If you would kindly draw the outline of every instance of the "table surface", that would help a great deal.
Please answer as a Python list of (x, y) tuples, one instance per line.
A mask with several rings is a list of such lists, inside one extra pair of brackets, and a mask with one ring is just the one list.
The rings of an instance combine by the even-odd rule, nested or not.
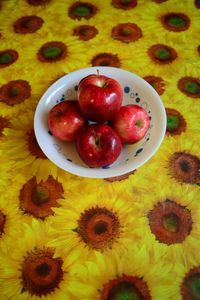
[[(0, 5), (0, 190), (0, 299), (44, 299), (69, 300), (88, 299), (113, 300), (156, 299), (161, 300), (200, 299), (200, 195), (199, 191), (200, 179), (199, 171), (200, 167), (199, 149), (200, 143), (200, 102), (200, 2), (191, 0), (178, 1), (172, 0), (109, 0), (105, 1), (89, 0), (85, 1), (59, 0), (1, 0)], [(92, 66), (110, 66), (125, 69), (140, 76), (150, 83), (161, 97), (167, 113), (167, 128), (164, 140), (156, 154), (140, 168), (124, 176), (107, 179), (92, 179), (75, 176), (56, 167), (43, 153), (37, 143), (33, 128), (34, 113), (38, 102), (49, 86), (59, 78), (75, 70)]]

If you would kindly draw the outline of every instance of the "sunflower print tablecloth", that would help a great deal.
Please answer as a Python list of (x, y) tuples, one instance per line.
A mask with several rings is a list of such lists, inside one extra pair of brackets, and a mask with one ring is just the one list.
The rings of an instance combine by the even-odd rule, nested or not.
[[(137, 300), (144, 299), (163, 300), (200, 299), (200, 176), (199, 172), (200, 128), (200, 0), (108, 0), (104, 1), (92, 0), (1, 0), (0, 6), (0, 190), (0, 300), (27, 300), (31, 299), (54, 300)], [(167, 112), (167, 128), (164, 140), (160, 148), (150, 161), (135, 171), (124, 176), (107, 179), (89, 179), (75, 176), (60, 169), (47, 159), (37, 144), (33, 128), (34, 111), (41, 96), (52, 83), (71, 71), (91, 66), (112, 66), (125, 69), (137, 74), (150, 83), (161, 97)]]

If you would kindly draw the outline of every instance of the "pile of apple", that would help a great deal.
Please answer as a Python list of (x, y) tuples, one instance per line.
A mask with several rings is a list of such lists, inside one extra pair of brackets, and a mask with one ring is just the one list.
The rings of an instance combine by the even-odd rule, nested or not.
[(123, 91), (118, 81), (103, 75), (96, 74), (91, 74), (81, 80), (78, 86), (77, 95), (78, 100), (65, 100), (55, 105), (48, 113), (48, 127), (53, 136), (63, 141), (70, 142), (76, 142), (76, 149), (81, 159), (90, 167), (103, 167), (112, 164), (119, 156), (122, 149), (122, 145), (127, 144), (132, 144), (137, 142), (143, 138), (149, 128), (150, 122), (148, 115), (142, 107), (132, 104), (122, 106), (123, 96)]

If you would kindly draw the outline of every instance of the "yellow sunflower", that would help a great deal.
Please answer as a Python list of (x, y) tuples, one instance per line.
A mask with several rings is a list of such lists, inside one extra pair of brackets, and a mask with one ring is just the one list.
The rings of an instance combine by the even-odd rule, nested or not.
[[(11, 199), (6, 199), (6, 201), (3, 200), (5, 200), (4, 196), (1, 196), (0, 203), (0, 248), (4, 246), (3, 245), (6, 241), (9, 236), (12, 235), (13, 230), (21, 230), (21, 227), (22, 219), (18, 211), (17, 203), (12, 203)], [(4, 195), (5, 189), (12, 188), (7, 185), (6, 181), (5, 184), (0, 183), (0, 190), (2, 195)]]
[(183, 299), (198, 299), (200, 294), (199, 293), (200, 270), (200, 260), (198, 255), (195, 255), (195, 261), (189, 264), (189, 267), (188, 265), (176, 263), (174, 266), (174, 274), (176, 279), (172, 284), (173, 291), (172, 295), (173, 297), (172, 299), (182, 300)]
[(161, 97), (162, 101), (164, 99), (163, 96), (164, 95), (166, 94), (170, 85), (170, 77), (165, 74), (162, 69), (154, 68), (156, 67), (151, 65), (147, 67), (149, 68), (140, 68), (138, 74), (140, 76), (150, 84), (156, 91)]
[(36, 88), (41, 87), (40, 94), (40, 96), (55, 82), (68, 73), (64, 72), (60, 72), (58, 71), (57, 73), (53, 74), (49, 74), (49, 76), (42, 81), (39, 80), (39, 82), (35, 83), (35, 86)]
[[(152, 184), (154, 181), (159, 182), (165, 182), (166, 184), (171, 182), (171, 178), (166, 173), (165, 167), (162, 171), (163, 164), (162, 166), (161, 155), (162, 152), (163, 158), (166, 156), (163, 154), (162, 149), (166, 143), (168, 138), (164, 138), (164, 140), (160, 147), (148, 161), (137, 169), (136, 170), (135, 172), (131, 177), (133, 184), (132, 193), (134, 197), (140, 196), (138, 197), (140, 197), (145, 193), (153, 192), (152, 191)], [(130, 195), (130, 188), (127, 190)], [(170, 142), (172, 138), (174, 141), (174, 137), (173, 136), (170, 140)], [(135, 177), (134, 179), (134, 175), (136, 175)], [(131, 196), (130, 199), (132, 199)]]
[(199, 165), (199, 145), (199, 133), (197, 133), (190, 139), (184, 136), (176, 137), (177, 138), (172, 137), (169, 139), (165, 139), (160, 148), (154, 157), (151, 163), (151, 170), (155, 175), (158, 169), (160, 176), (157, 178), (157, 182), (163, 183), (167, 182), (173, 185), (176, 183), (179, 185), (195, 185), (200, 182)]
[(12, 78), (9, 73), (5, 73), (1, 76), (0, 83), (0, 108), (2, 116), (11, 116), (9, 117), (15, 116), (27, 109), (35, 109), (35, 107), (46, 88), (45, 82), (43, 82), (37, 78), (34, 74), (27, 70), (22, 68), (20, 72), (18, 70), (12, 73)]
[(2, 115), (14, 115), (28, 107), (26, 106), (38, 101), (36, 98), (40, 97), (43, 92), (42, 86), (44, 85), (45, 81), (41, 81), (39, 76), (37, 72), (31, 72), (30, 65), (26, 64), (25, 58), (26, 54), (24, 56), (23, 52), (25, 52), (24, 48), (19, 48), (19, 41), (11, 41), (3, 39), (0, 48), (0, 67), (1, 71), (0, 88), (0, 99), (1, 111)]
[(93, 22), (100, 21), (104, 21), (106, 17), (107, 18), (108, 18), (110, 14), (109, 9), (110, 9), (110, 5), (111, 4), (106, 1), (101, 2), (101, 3), (97, 0), (91, 0), (87, 1), (83, 0), (79, 1), (70, 0), (66, 2), (64, 2), (64, 1), (60, 3), (60, 11), (63, 12), (63, 15), (67, 15), (70, 19), (71, 20), (84, 20), (82, 19), (88, 20), (95, 21)]
[(200, 125), (198, 119), (199, 121), (200, 107), (198, 106), (192, 106), (190, 102), (190, 101), (187, 100), (185, 96), (183, 96), (178, 93), (173, 93), (173, 94), (167, 91), (162, 97), (165, 106), (167, 117), (167, 128), (166, 137), (170, 137), (172, 136), (176, 137), (181, 135), (182, 134), (188, 138), (189, 139), (190, 139), (192, 135), (193, 137), (197, 136), (200, 131)]
[(167, 1), (159, 5), (152, 5), (143, 10), (141, 17), (143, 25), (144, 32), (149, 33), (149, 32), (157, 34), (160, 38), (162, 36), (174, 42), (182, 42), (186, 43), (188, 40), (192, 41), (195, 35), (197, 40), (197, 33), (199, 29), (199, 16), (198, 11), (195, 7), (191, 1), (183, 2), (171, 1)]
[(48, 76), (45, 76), (41, 81), (41, 78), (37, 72), (35, 73), (34, 73), (30, 70), (26, 70), (26, 72), (23, 77), (27, 81), (28, 81), (31, 87), (31, 95), (32, 95), (28, 105), (30, 105), (25, 108), (29, 110), (31, 110), (29, 109), (35, 110), (37, 105), (39, 101), (42, 96), (51, 85), (56, 81), (62, 77), (66, 75), (66, 72), (60, 71), (59, 69), (52, 73), (53, 74), (48, 74)]
[(25, 11), (34, 10), (35, 12), (39, 12), (45, 10), (51, 6), (57, 1), (55, 0), (18, 0), (18, 4), (22, 10), (27, 10)]
[[(95, 194), (96, 190), (111, 194), (116, 194), (119, 198), (123, 193), (125, 191), (133, 194), (140, 194), (142, 190), (143, 190), (148, 186), (149, 180), (149, 176), (146, 176), (144, 169), (141, 173), (140, 171), (140, 167), (139, 169), (131, 171), (131, 172), (118, 176), (114, 176), (109, 178), (101, 179), (90, 178), (82, 177), (71, 174), (70, 184), (72, 181), (76, 183), (76, 191), (82, 190), (85, 193), (89, 193), (91, 192)], [(61, 172), (65, 172), (60, 169), (59, 170)]]
[(122, 194), (123, 196), (124, 191), (129, 194), (130, 201), (134, 201), (135, 194), (136, 195), (140, 195), (148, 186), (150, 177), (146, 176), (146, 172), (140, 168), (139, 169), (131, 171), (130, 173), (124, 174), (120, 176), (103, 179), (100, 185), (98, 186), (102, 187), (105, 192), (105, 193), (109, 193), (117, 195), (119, 198)]
[[(189, 64), (179, 69), (171, 76), (170, 83), (168, 90), (169, 95), (173, 98), (174, 94), (179, 95), (180, 95), (179, 100), (180, 98), (180, 105), (181, 105), (183, 104), (181, 103), (186, 101), (191, 104), (191, 108), (192, 107), (198, 111), (199, 111), (199, 105), (198, 101), (200, 97), (200, 71), (198, 67), (198, 61), (196, 61), (195, 65), (191, 64), (192, 65)], [(185, 100), (181, 102), (181, 98)], [(190, 58), (189, 56), (188, 59)]]
[(132, 244), (142, 237), (137, 234), (137, 229), (140, 228), (140, 221), (137, 206), (129, 205), (127, 202), (128, 195), (125, 193), (119, 197), (108, 191), (99, 191), (99, 189), (95, 192), (92, 190), (87, 192), (76, 190), (74, 194), (70, 198), (57, 201), (62, 206), (58, 208), (53, 208), (55, 215), (51, 218), (49, 230), (52, 238), (49, 245), (55, 247), (58, 255), (70, 249), (76, 254), (77, 258), (81, 261), (94, 258), (96, 252), (101, 252), (108, 256), (112, 256), (114, 253), (121, 254), (126, 250), (130, 248)]
[[(45, 7), (41, 6), (32, 6), (28, 4), (23, 8), (18, 11), (10, 18), (5, 15), (5, 21), (2, 27), (2, 36), (8, 39), (10, 38), (18, 41), (19, 43), (29, 45), (33, 38), (38, 41), (43, 41), (47, 37), (52, 35), (63, 38), (65, 37), (69, 37), (71, 25), (74, 21), (70, 19), (67, 15), (67, 11), (62, 11), (59, 7), (66, 3), (64, 1), (54, 2), (51, 0), (48, 4), (46, 3)], [(62, 33), (60, 30), (60, 25), (62, 28)], [(55, 9), (54, 5), (55, 3), (57, 7)], [(32, 1), (38, 1), (40, 0), (29, 0)], [(54, 25), (57, 24), (57, 26)], [(46, 1), (42, 0), (41, 1)]]
[(23, 63), (22, 54), (24, 50), (24, 49), (21, 48), (19, 43), (15, 40), (14, 39), (10, 40), (3, 37), (0, 44), (0, 67), (1, 73), (2, 75), (10, 73), (9, 74), (15, 73), (17, 71), (20, 73), (22, 66), (23, 68)]
[(24, 172), (33, 176), (37, 175), (39, 181), (51, 175), (56, 178), (58, 169), (57, 166), (47, 159), (47, 158), (39, 147), (37, 142), (35, 136), (33, 128), (33, 118), (34, 112), (30, 110), (26, 112), (11, 120), (11, 128), (7, 128), (4, 130), (5, 138), (1, 144), (2, 151), (3, 149), (2, 159), (6, 159), (12, 162), (12, 167), (16, 170), (20, 170)]
[[(51, 31), (54, 34), (60, 34), (60, 26), (54, 26), (59, 23), (62, 27), (62, 32), (69, 37), (69, 35), (73, 36), (73, 32), (75, 27), (82, 25), (86, 25), (96, 27), (98, 26), (101, 30), (102, 18), (102, 14), (99, 14), (99, 9), (102, 10), (107, 11), (110, 13), (108, 9), (109, 6), (105, 3), (101, 3), (101, 5), (98, 9), (98, 13), (93, 17), (89, 18), (76, 18), (72, 19), (68, 14), (68, 10), (71, 5), (78, 3), (78, 5), (82, 6), (82, 4), (95, 5), (99, 6), (98, 2), (94, 3), (85, 1), (73, 1), (66, 3), (66, 1), (53, 2), (51, 6), (49, 6), (38, 15), (39, 16), (44, 19), (43, 25), (40, 31), (43, 32)], [(88, 39), (93, 37), (98, 40), (99, 35), (97, 31), (92, 28), (87, 28), (91, 30), (83, 31), (83, 32), (85, 40), (90, 40)], [(76, 9), (79, 13), (84, 13), (84, 7)], [(108, 17), (105, 17), (104, 22), (105, 23), (111, 22)], [(88, 11), (85, 6), (85, 12), (90, 12), (90, 8)], [(97, 17), (95, 16), (99, 15), (100, 19)]]
[(97, 43), (93, 43), (92, 47), (87, 51), (87, 57), (86, 62), (88, 67), (91, 66), (104, 66), (115, 67), (130, 70), (138, 68), (136, 63), (133, 67), (132, 58), (133, 58), (131, 53), (126, 51), (127, 49), (126, 45), (121, 45), (120, 47), (116, 48), (116, 46), (111, 43), (105, 45), (101, 43), (100, 45)]
[(26, 1), (22, 1), (22, 3), (17, 5), (20, 5), (20, 10), (15, 8), (14, 13), (9, 10), (5, 10), (4, 13), (3, 17), (3, 21), (1, 25), (1, 32), (3, 37), (7, 40), (18, 40), (18, 44), (19, 43), (24, 40), (28, 43), (32, 37), (37, 38), (41, 35), (41, 29), (42, 29), (45, 22), (45, 20), (42, 15), (43, 15), (43, 10), (41, 10), (41, 8), (28, 5), (28, 9), (22, 5), (26, 3)]
[[(100, 43), (104, 40), (105, 41), (107, 37), (107, 31), (105, 31), (105, 27), (102, 28), (102, 23), (99, 21), (95, 21), (92, 19), (86, 20), (88, 19), (82, 19), (80, 20), (69, 20), (69, 22), (67, 28), (69, 30), (68, 34), (77, 38), (82, 42), (83, 49), (92, 47), (93, 44)], [(107, 21), (104, 22), (108, 23)]]
[(12, 118), (8, 117), (4, 117), (3, 115), (0, 115), (0, 142), (4, 137), (4, 130), (5, 128), (9, 128), (11, 126), (10, 119)]
[[(67, 16), (67, 11), (64, 11), (59, 8), (62, 4), (63, 6), (63, 1), (54, 1), (56, 2), (51, 2), (51, 5), (46, 6), (46, 8), (41, 10), (36, 13), (34, 10), (35, 9), (33, 6), (32, 11), (32, 15), (36, 16), (42, 19), (44, 21), (43, 22), (40, 28), (32, 34), (26, 34), (22, 36), (25, 38), (31, 38), (31, 36), (40, 39), (40, 41), (45, 40), (45, 39), (49, 34), (50, 31), (52, 35), (63, 36), (63, 31), (68, 38), (69, 36), (71, 24), (70, 25), (71, 21)], [(25, 11), (23, 15), (27, 15), (27, 11)], [(54, 4), (56, 4), (57, 8), (55, 8)], [(62, 33), (60, 29), (60, 28), (62, 27)]]
[[(156, 35), (154, 32), (154, 35), (150, 37), (145, 38), (145, 37), (138, 42), (138, 46), (140, 50), (136, 52), (136, 57), (135, 59), (138, 65), (140, 63), (140, 67), (145, 69), (147, 65), (151, 68), (155, 68), (163, 77), (164, 73), (166, 77), (171, 77), (182, 64), (193, 66), (196, 62), (194, 60), (190, 62), (187, 57), (191, 57), (191, 53), (190, 49), (183, 49), (184, 43), (177, 43), (177, 38), (175, 41), (169, 40), (162, 36)], [(130, 47), (134, 47), (131, 44)], [(133, 51), (134, 54), (134, 48)]]
[[(70, 273), (73, 259), (72, 258), (72, 254), (64, 257), (56, 257), (54, 249), (47, 247), (48, 238), (47, 231), (47, 227), (33, 219), (31, 225), (24, 224), (22, 231), (20, 233), (17, 229), (7, 242), (3, 245), (0, 257), (2, 273), (0, 283), (1, 281), (0, 290), (1, 295), (5, 299), (29, 300), (50, 299), (50, 300), (57, 299), (63, 300), (64, 299), (71, 300), (71, 295), (68, 290), (68, 286), (72, 280), (75, 281), (75, 279)], [(14, 242), (15, 247), (12, 246)]]
[(83, 67), (86, 65), (85, 60), (85, 54), (82, 50), (82, 43), (75, 37), (68, 37), (63, 30), (61, 34), (53, 34), (47, 30), (45, 37), (34, 43), (31, 43), (31, 47), (26, 50), (26, 57), (23, 61), (28, 65), (33, 66), (39, 76), (44, 76), (46, 77), (50, 75), (54, 76), (59, 73), (67, 73), (72, 71)]
[(0, 180), (0, 188), (2, 190), (2, 192), (9, 182), (12, 175), (10, 171), (12, 168), (12, 162), (9, 160), (5, 158), (3, 158), (3, 154), (4, 152), (2, 148), (1, 147), (1, 143), (6, 139), (4, 133), (4, 129), (6, 128), (10, 128), (11, 124), (10, 118), (6, 117), (0, 116), (0, 175), (1, 173)]
[(88, 261), (82, 266), (78, 265), (76, 268), (76, 274), (78, 274), (79, 284), (74, 286), (70, 285), (69, 288), (72, 294), (80, 299), (90, 300), (91, 299), (95, 300), (118, 299), (153, 299), (158, 300), (163, 299), (168, 300), (172, 294), (171, 287), (171, 282), (173, 279), (170, 272), (170, 267), (161, 261), (149, 260), (148, 255), (144, 247), (139, 248), (135, 247), (131, 250), (133, 251), (125, 252), (120, 258), (113, 255), (107, 257), (98, 252), (94, 261)]
[(1, 157), (0, 164), (0, 175), (1, 173), (0, 180), (0, 186), (3, 192), (5, 187), (6, 188), (7, 186), (10, 182), (12, 175), (11, 171), (12, 169), (12, 164), (13, 166), (12, 162), (8, 161), (7, 159), (3, 160), (2, 155), (3, 157), (3, 152), (1, 149), (0, 152)]
[[(54, 214), (52, 210), (53, 207), (60, 207), (58, 200), (63, 198), (67, 199), (71, 196), (72, 191), (78, 189), (79, 185), (74, 179), (73, 181), (71, 174), (70, 174), (61, 170), (56, 178), (50, 175), (49, 175), (47, 179), (44, 175), (42, 179), (35, 176), (19, 173), (12, 171), (12, 176), (7, 184), (6, 183), (2, 184), (2, 188), (6, 188), (2, 196), (2, 202), (6, 203), (10, 202), (11, 207), (17, 206), (18, 210), (18, 214), (20, 215), (22, 220), (27, 223), (30, 223), (33, 217), (39, 220), (48, 222), (48, 217)], [(68, 182), (67, 187), (66, 182)]]
[[(17, 114), (21, 110), (20, 106), (24, 107), (22, 103), (28, 104), (32, 102), (37, 103), (40, 98), (47, 88), (56, 80), (62, 76), (66, 74), (66, 72), (58, 68), (53, 72), (48, 74), (48, 76), (43, 76), (43, 79), (41, 80), (41, 69), (36, 69), (32, 63), (30, 65), (30, 61), (27, 61), (28, 57), (23, 55), (23, 49), (20, 49), (20, 53), (16, 62), (6, 67), (1, 68), (2, 72), (0, 82), (0, 87), (10, 82), (10, 81), (21, 80), (26, 81), (29, 86), (28, 89), (30, 90), (28, 94), (31, 94), (33, 101), (31, 101), (28, 97), (22, 101), (23, 98), (21, 94), (16, 95), (16, 88), (15, 90), (15, 94), (11, 93), (10, 98), (12, 98), (11, 104), (15, 105), (11, 107), (7, 105), (0, 99), (1, 108), (1, 112), (5, 114)], [(16, 44), (14, 42), (8, 43), (7, 40), (4, 44), (4, 38), (2, 44), (8, 45), (6, 47), (9, 49), (11, 43), (13, 50)], [(22, 43), (26, 44), (26, 45), (30, 43), (30, 37), (26, 40), (22, 37)], [(17, 100), (21, 100), (21, 103), (17, 103)], [(12, 79), (10, 75), (12, 71)], [(29, 49), (31, 50), (31, 45)]]
[(156, 255), (161, 255), (163, 260), (165, 260), (166, 264), (177, 261), (186, 265), (195, 260), (196, 253), (199, 247), (200, 222), (199, 221), (199, 207), (198, 203), (199, 193), (199, 189), (195, 187), (182, 186), (174, 185), (173, 190), (171, 185), (167, 185), (161, 190), (161, 185), (157, 182), (156, 187), (154, 183), (152, 189), (149, 193), (146, 193), (138, 198), (141, 205), (141, 212), (144, 217), (144, 223), (142, 229), (144, 238), (143, 238), (142, 242), (147, 248), (150, 253), (154, 253)]
[(117, 48), (123, 47), (123, 45), (130, 46), (132, 43), (135, 47), (140, 40), (143, 36), (143, 33), (141, 29), (140, 23), (140, 19), (139, 15), (135, 14), (134, 17), (132, 15), (130, 16), (125, 13), (121, 12), (120, 15), (120, 19), (118, 13), (120, 12), (116, 9), (115, 8), (116, 16), (114, 13), (112, 16), (112, 20), (111, 18), (107, 19), (105, 19), (104, 24), (104, 26), (99, 25), (101, 26), (99, 28), (100, 36), (102, 32), (102, 42), (107, 43), (111, 43)]
[[(75, 182), (76, 191), (82, 191), (86, 194), (91, 192), (95, 195), (96, 190), (105, 192), (105, 194), (114, 195), (120, 198), (124, 191), (130, 194), (130, 199), (134, 200), (134, 195), (139, 195), (149, 184), (149, 173), (147, 176), (145, 170), (140, 171), (140, 168), (127, 173), (120, 176), (115, 176), (108, 178), (103, 179), (87, 178), (77, 176), (71, 174), (71, 178), (69, 183)], [(65, 172), (60, 169), (59, 170), (61, 172)]]
[(67, 172), (59, 168), (58, 171), (58, 176), (65, 178), (64, 176), (67, 176), (65, 180), (65, 190), (68, 190), (78, 192), (80, 191), (84, 193), (85, 194), (89, 193), (90, 194), (91, 192), (95, 194), (96, 190), (100, 190), (104, 189), (104, 181), (103, 179), (95, 178), (90, 178), (78, 176)]
[(127, 16), (127, 19), (132, 18), (132, 20), (137, 19), (140, 17), (143, 12), (144, 9), (155, 5), (152, 1), (138, 0), (115, 0), (111, 0), (110, 3), (111, 8), (110, 8), (112, 16), (116, 17), (120, 15), (120, 19), (124, 17), (126, 18)]
[[(137, 57), (143, 49), (144, 45), (151, 44), (153, 40), (159, 40), (160, 36), (157, 33), (157, 27), (156, 30), (151, 30), (151, 24), (147, 24), (148, 15), (149, 15), (148, 11), (155, 10), (159, 10), (160, 6), (152, 1), (147, 1), (143, 0), (135, 1), (134, 0), (126, 1), (112, 0), (112, 2), (120, 2), (122, 6), (129, 6), (132, 2), (137, 2), (137, 4), (134, 8), (130, 9), (116, 9), (112, 14), (112, 22), (109, 24), (114, 28), (121, 23), (130, 23), (135, 25), (132, 29), (127, 26), (121, 30), (121, 34), (116, 37), (116, 31), (112, 32), (112, 36), (116, 38), (114, 43), (118, 46), (120, 46), (121, 41), (127, 42), (126, 40), (129, 42), (128, 47), (132, 53), (134, 60), (134, 64), (137, 63)], [(139, 48), (137, 50), (136, 44)], [(118, 17), (120, 12), (120, 18)], [(143, 68), (144, 70), (147, 68)], [(129, 40), (130, 37), (130, 42)]]

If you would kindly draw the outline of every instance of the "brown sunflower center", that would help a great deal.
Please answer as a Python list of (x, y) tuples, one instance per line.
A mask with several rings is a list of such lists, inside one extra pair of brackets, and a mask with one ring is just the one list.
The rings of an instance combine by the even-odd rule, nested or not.
[(28, 82), (24, 80), (14, 80), (16, 81), (11, 81), (4, 85), (0, 88), (0, 100), (8, 105), (12, 106), (18, 104), (22, 102), (26, 99), (30, 97), (31, 93), (31, 88)]
[(30, 29), (33, 25), (33, 18), (31, 17), (23, 17), (18, 20), (16, 21), (20, 23), (20, 27), (27, 29)]
[(42, 25), (44, 21), (43, 20), (43, 19), (37, 16), (33, 15), (31, 16), (25, 16), (20, 18), (13, 24), (14, 28), (14, 31), (17, 33), (25, 34), (28, 33), (33, 33), (37, 31)]
[(5, 128), (9, 128), (11, 125), (9, 120), (5, 117), (0, 116), (0, 136), (1, 138), (4, 134), (3, 135), (3, 131)]
[(137, 0), (112, 0), (112, 5), (116, 8), (121, 9), (125, 9), (125, 10), (134, 8), (137, 4)]
[(64, 59), (67, 55), (67, 47), (64, 43), (56, 41), (52, 41), (45, 44), (40, 48), (37, 54), (38, 59), (42, 62), (53, 62), (58, 61)]
[(200, 56), (200, 44), (197, 48), (198, 53)]
[(37, 158), (46, 159), (46, 155), (43, 152), (39, 146), (35, 136), (34, 130), (33, 129), (29, 132), (28, 132), (27, 136), (27, 140), (28, 148), (30, 153)]
[(11, 86), (13, 87), (9, 87), (11, 88), (9, 89), (7, 94), (9, 95), (7, 96), (13, 97), (18, 96), (20, 93), (20, 88), (16, 86)]
[(200, 167), (200, 161), (198, 157), (189, 153), (181, 152), (175, 152), (171, 157), (169, 161), (169, 168), (172, 176), (177, 180), (181, 182), (195, 184), (199, 182), (200, 178), (200, 171), (199, 173)]
[(184, 241), (186, 237), (190, 234), (192, 227), (192, 220), (190, 211), (186, 208), (180, 205), (173, 201), (167, 199), (166, 201), (160, 202), (150, 211), (148, 215), (149, 225), (153, 234), (155, 235), (158, 241), (169, 245), (171, 244), (180, 243)]
[(72, 19), (76, 19), (80, 20), (82, 18), (89, 19), (93, 17), (97, 12), (98, 10), (96, 6), (90, 3), (84, 2), (80, 2), (78, 1), (76, 2), (70, 6), (69, 11), (68, 9), (68, 14)]
[(195, 98), (199, 98), (200, 96), (200, 80), (198, 78), (188, 77), (182, 77), (178, 82), (178, 87), (181, 91), (182, 92), (188, 96)]
[(86, 25), (82, 25), (75, 27), (73, 31), (73, 33), (74, 35), (79, 36), (80, 39), (85, 41), (89, 40), (93, 38), (97, 35), (98, 31), (94, 26)]
[(191, 269), (186, 275), (182, 283), (181, 288), (181, 293), (183, 297), (183, 299), (189, 299), (200, 300), (200, 267), (196, 267), (196, 268)]
[(35, 189), (32, 194), (32, 202), (36, 205), (40, 205), (49, 201), (50, 194), (49, 193), (49, 189), (48, 191), (47, 187), (38, 185)]
[(145, 79), (156, 91), (159, 95), (162, 95), (163, 94), (165, 90), (164, 88), (165, 84), (163, 79), (161, 77), (151, 76), (152, 75), (144, 77), (144, 81)]
[(143, 279), (138, 277), (130, 276), (123, 275), (123, 276), (117, 278), (109, 281), (107, 284), (105, 284), (101, 293), (100, 300), (150, 300), (151, 298), (148, 287), (146, 283)]
[(195, 4), (196, 8), (200, 8), (200, 0), (195, 0)]
[(36, 273), (40, 276), (44, 277), (48, 275), (51, 271), (51, 268), (49, 264), (45, 262), (41, 264), (36, 267)]
[(32, 178), (23, 185), (21, 189), (19, 198), (20, 202), (20, 207), (24, 212), (32, 215), (37, 218), (44, 218), (48, 216), (53, 214), (52, 207), (58, 207), (59, 205), (57, 201), (59, 199), (63, 196), (64, 191), (61, 183), (60, 183), (51, 176), (49, 176), (47, 180), (37, 183), (35, 177)]
[(168, 13), (168, 14), (161, 16), (161, 21), (164, 27), (169, 30), (175, 32), (184, 31), (188, 29), (190, 25), (190, 20), (185, 14), (179, 13)]
[(130, 28), (126, 27), (122, 28), (122, 30), (120, 31), (120, 35), (125, 36), (130, 36), (132, 34), (132, 30)]
[(35, 6), (48, 4), (51, 0), (27, 0), (27, 2), (31, 5)]
[(107, 222), (103, 221), (101, 221), (97, 222), (94, 226), (94, 232), (96, 235), (100, 234), (98, 235), (105, 233), (108, 229)]
[(8, 66), (12, 64), (18, 59), (18, 55), (17, 51), (10, 49), (6, 49), (8, 50), (0, 51), (0, 68)]
[(120, 59), (119, 59), (117, 54), (107, 53), (100, 53), (96, 55), (91, 61), (92, 66), (103, 66), (118, 67), (118, 69), (121, 65)]
[(160, 44), (159, 44), (151, 46), (148, 50), (148, 53), (151, 59), (155, 62), (161, 64), (166, 64), (170, 63), (176, 59), (177, 58), (177, 54), (175, 50), (175, 49), (172, 48), (166, 45)]
[(4, 231), (5, 221), (6, 223), (6, 217), (0, 209), (0, 238), (3, 233)]
[(183, 116), (177, 110), (169, 108), (166, 108), (167, 118), (167, 133), (171, 134), (172, 135), (177, 135), (181, 134), (181, 133), (186, 131), (186, 122)]
[(102, 249), (111, 247), (114, 241), (115, 241), (119, 234), (120, 225), (119, 220), (117, 215), (111, 211), (107, 210), (106, 208), (102, 208), (96, 207), (97, 208), (92, 208), (82, 213), (80, 218), (78, 221), (78, 233), (82, 240), (91, 247), (97, 249)]
[(58, 289), (60, 283), (63, 279), (63, 273), (62, 266), (63, 262), (61, 258), (53, 258), (53, 254), (52, 250), (48, 249), (44, 249), (42, 250), (36, 250), (32, 252), (29, 252), (22, 265), (22, 284), (24, 289), (28, 291), (31, 295), (40, 296), (38, 297), (45, 296), (53, 292), (57, 287)]
[(114, 27), (113, 26), (112, 33), (112, 37), (115, 39), (122, 40), (120, 41), (125, 42), (127, 43), (133, 41), (135, 41), (142, 37), (142, 31), (136, 24), (132, 23), (121, 23)]
[(172, 213), (170, 213), (163, 216), (162, 224), (163, 222), (163, 227), (170, 232), (177, 232), (179, 230), (180, 222), (179, 218), (176, 214)]

